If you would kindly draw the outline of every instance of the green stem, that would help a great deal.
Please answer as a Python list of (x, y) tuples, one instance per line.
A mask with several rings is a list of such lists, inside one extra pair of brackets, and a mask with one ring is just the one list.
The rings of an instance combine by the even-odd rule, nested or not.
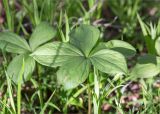
[(24, 71), (24, 65), (25, 67), (24, 63), (25, 65), (24, 58), (23, 60), (22, 67), (20, 72), (19, 75), (18, 85), (17, 98), (17, 114), (21, 114), (21, 89), (22, 79)]
[(40, 83), (41, 83), (40, 77), (40, 73), (39, 66), (40, 65), (36, 64), (36, 74), (38, 78), (38, 83), (39, 87), (38, 94), (39, 99), (41, 108), (42, 109), (44, 104), (43, 99), (43, 95), (41, 91), (41, 87)]
[(91, 114), (92, 107), (91, 104), (91, 94), (90, 83), (88, 86), (88, 114)]
[(99, 98), (99, 84), (98, 75), (96, 74), (98, 74), (96, 69), (94, 66), (94, 89), (95, 95), (93, 95), (94, 111), (94, 114), (99, 114), (99, 100), (98, 102)]

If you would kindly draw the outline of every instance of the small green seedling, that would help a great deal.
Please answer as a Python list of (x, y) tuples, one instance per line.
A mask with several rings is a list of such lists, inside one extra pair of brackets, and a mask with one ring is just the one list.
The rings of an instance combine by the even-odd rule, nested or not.
[(36, 27), (29, 40), (29, 44), (28, 45), (27, 41), (14, 33), (10, 32), (1, 32), (0, 35), (0, 49), (1, 49), (7, 52), (13, 53), (17, 54), (16, 55), (10, 63), (7, 69), (7, 72), (10, 77), (14, 83), (15, 81), (16, 85), (18, 83), (20, 71), (24, 60), (25, 64), (24, 68), (24, 72), (23, 81), (27, 81), (30, 77), (34, 70), (35, 66), (35, 60), (30, 56), (29, 55), (36, 49), (43, 44), (51, 40), (56, 34), (55, 30), (53, 30), (53, 28), (45, 22), (42, 22)]
[[(137, 17), (139, 21), (142, 31), (146, 45), (148, 52), (148, 53), (152, 54), (156, 54), (158, 52), (160, 55), (159, 50), (160, 49), (156, 49), (159, 48), (157, 46), (159, 45), (157, 45), (160, 38), (160, 20), (159, 20), (157, 25), (153, 24), (154, 23), (147, 24), (143, 22), (139, 15), (137, 15)], [(156, 45), (156, 48), (155, 47)]]
[(160, 20), (157, 25), (158, 26), (156, 26), (151, 23), (150, 22), (150, 26), (149, 26), (142, 21), (139, 15), (137, 15), (139, 22), (141, 26), (142, 31), (146, 42), (146, 44), (148, 51), (149, 54), (147, 54), (143, 56), (139, 57), (139, 58), (136, 65), (132, 70), (131, 72), (131, 76), (134, 78), (151, 78), (158, 75), (160, 72)]

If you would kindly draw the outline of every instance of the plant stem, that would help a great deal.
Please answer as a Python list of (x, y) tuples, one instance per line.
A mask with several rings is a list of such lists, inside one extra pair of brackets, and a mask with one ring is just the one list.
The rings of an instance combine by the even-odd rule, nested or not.
[(43, 101), (43, 95), (41, 91), (41, 87), (40, 83), (41, 83), (40, 77), (40, 73), (39, 66), (40, 65), (36, 64), (36, 74), (38, 78), (38, 88), (39, 86), (38, 95), (39, 99), (41, 108), (42, 109), (44, 104)]
[(92, 107), (91, 104), (91, 93), (90, 84), (88, 84), (88, 114), (91, 114)]
[(94, 94), (96, 95), (93, 95), (94, 111), (94, 114), (99, 114), (99, 100), (98, 102), (99, 98), (99, 84), (97, 72), (96, 68), (94, 66)]
[(25, 64), (24, 66), (25, 63), (23, 58), (23, 61), (20, 73), (19, 74), (18, 86), (17, 97), (17, 114), (21, 114), (21, 89), (22, 79), (24, 72), (24, 68)]

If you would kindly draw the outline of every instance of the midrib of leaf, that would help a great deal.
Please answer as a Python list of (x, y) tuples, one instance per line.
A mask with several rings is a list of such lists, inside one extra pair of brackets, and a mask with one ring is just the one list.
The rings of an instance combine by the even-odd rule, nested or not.
[[(83, 58), (80, 63), (81, 64), (77, 65), (77, 67), (77, 69), (79, 65), (80, 66), (82, 66), (85, 61), (85, 69), (81, 69), (83, 70), (81, 76), (79, 77), (83, 77), (87, 69), (86, 68), (87, 64), (85, 59)], [(79, 81), (78, 79), (77, 81)], [(75, 67), (75, 69), (76, 69), (76, 68)]]
[(74, 50), (71, 48), (66, 48), (76, 53), (77, 54), (81, 55), (82, 56), (83, 56), (82, 52), (77, 48), (75, 47), (79, 52), (79, 53)]
[[(59, 45), (55, 49), (57, 49), (60, 48), (60, 50), (64, 48), (76, 53), (76, 54), (83, 56), (83, 53), (81, 52), (82, 51), (77, 48), (73, 45), (71, 44), (64, 43), (64, 44), (62, 43), (62, 45), (61, 44)], [(68, 45), (68, 46), (74, 47), (77, 51), (74, 50), (73, 48), (70, 48), (66, 46), (63, 46), (63, 45)], [(56, 44), (55, 44), (56, 45)], [(61, 47), (62, 46), (62, 47)], [(78, 52), (77, 52), (78, 51)]]
[[(95, 55), (91, 56), (92, 57), (90, 58), (95, 57), (98, 58), (95, 56), (99, 55), (97, 56), (101, 55), (108, 54), (107, 52), (106, 52), (99, 54), (93, 54)], [(116, 56), (114, 55), (116, 54), (113, 54), (109, 53), (112, 57)], [(107, 58), (112, 59), (112, 58), (108, 56)], [(104, 58), (99, 57), (97, 57), (102, 59)], [(122, 61), (117, 61), (120, 62)], [(119, 60), (118, 58), (117, 60)], [(105, 60), (106, 59), (104, 59), (104, 60)]]
[[(67, 55), (71, 56), (69, 55), (73, 56), (79, 56), (83, 57), (83, 54), (82, 53), (78, 48), (74, 47), (77, 51), (76, 51), (72, 48), (68, 48), (62, 45), (62, 47), (60, 47), (58, 46), (53, 49), (58, 50), (58, 47), (60, 51), (64, 49), (62, 48), (66, 48), (65, 49), (63, 52), (65, 51), (66, 50), (76, 53), (74, 55), (69, 53), (64, 55), (65, 54), (59, 54), (59, 53), (63, 53), (62, 52), (60, 52), (57, 54), (58, 53), (50, 53), (49, 55), (49, 53), (46, 55), (44, 56), (51, 55), (56, 56), (54, 55), (60, 56), (58, 55), (63, 56), (69, 56)], [(45, 55), (41, 53), (36, 53), (35, 55), (33, 51), (33, 56), (38, 55)], [(71, 45), (72, 47), (74, 46), (72, 45)], [(56, 45), (56, 44), (55, 43), (55, 45)], [(69, 45), (70, 45), (70, 44), (69, 43)], [(35, 52), (36, 52), (36, 51), (35, 50)], [(57, 50), (57, 52), (58, 52), (58, 51)], [(80, 52), (77, 52), (78, 51)], [(31, 53), (31, 55), (32, 55), (32, 54)], [(78, 55), (76, 55), (76, 54), (77, 54)]]
[[(84, 79), (82, 78), (86, 76), (87, 79), (87, 77), (88, 76), (84, 75), (90, 65), (88, 62), (89, 62), (89, 59), (87, 59), (83, 57), (79, 57), (79, 61), (76, 62), (80, 62), (75, 66), (73, 66), (75, 67), (70, 70), (78, 69), (79, 67), (84, 69), (81, 69), (82, 74), (81, 72), (80, 74), (82, 75), (79, 75), (78, 80), (76, 80), (73, 82), (74, 84), (79, 83), (80, 79), (82, 81), (86, 81), (81, 79)], [(64, 66), (68, 66), (66, 65), (72, 63), (72, 60), (70, 60), (70, 61), (63, 65), (62, 64), (62, 68)], [(66, 68), (65, 70), (67, 70)], [(73, 57), (73, 59), (74, 59), (74, 58)], [(84, 64), (86, 65), (83, 65)], [(87, 64), (88, 64), (88, 65), (87, 66)], [(84, 66), (84, 67), (83, 68), (83, 66)], [(66, 78), (67, 80), (67, 77)], [(65, 79), (64, 78), (64, 80), (65, 80)]]
[[(102, 63), (104, 63), (101, 60), (105, 61), (104, 60), (108, 62), (108, 64), (110, 64), (112, 66), (116, 67), (116, 68), (120, 69), (122, 71), (125, 73), (127, 72), (123, 70), (122, 68), (116, 65), (117, 65), (108, 61), (108, 60), (102, 59), (102, 58), (98, 59), (96, 58), (96, 59), (95, 58), (91, 58), (91, 60), (93, 62), (93, 60), (96, 61), (97, 63), (100, 63), (103, 66), (104, 66)], [(103, 71), (103, 72), (105, 72)], [(100, 59), (101, 59), (101, 60)], [(109, 65), (108, 65), (109, 66)]]
[[(6, 42), (7, 44), (11, 44), (24, 49), (25, 50), (31, 51), (30, 47), (29, 46), (25, 40), (20, 38), (19, 39), (20, 43), (23, 44), (24, 44), (24, 46), (18, 45), (14, 42), (11, 43), (9, 40), (11, 39), (4, 38), (7, 36), (3, 35), (3, 32), (2, 34), (2, 38), (1, 36), (0, 41)], [(9, 38), (13, 38), (12, 39), (17, 36), (14, 36), (10, 33), (5, 33), (11, 37)], [(25, 45), (25, 49), (24, 47)], [(16, 39), (14, 39), (14, 40), (15, 40)]]
[[(85, 62), (85, 66), (86, 66), (88, 66), (89, 67), (87, 64), (88, 63), (89, 65), (88, 60), (89, 59), (86, 59), (82, 62)], [(87, 70), (87, 68), (85, 67), (85, 69), (83, 71), (82, 76), (84, 76), (84, 75)]]
[(6, 42), (5, 40), (1, 40), (5, 43), (6, 43), (4, 48), (4, 50), (6, 46), (7, 48), (7, 45), (11, 45), (22, 49), (26, 50), (26, 54), (27, 52), (31, 52), (32, 51), (20, 46), (13, 43)]

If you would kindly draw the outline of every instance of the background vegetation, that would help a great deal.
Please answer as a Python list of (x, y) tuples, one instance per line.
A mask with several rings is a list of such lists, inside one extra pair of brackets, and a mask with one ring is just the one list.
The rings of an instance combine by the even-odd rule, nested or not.
[[(61, 86), (57, 84), (57, 80), (56, 73), (59, 68), (54, 68), (46, 67), (38, 63), (36, 63), (34, 71), (29, 80), (21, 85), (21, 82), (15, 83), (16, 80), (11, 80), (8, 75), (18, 67), (15, 63), (9, 71), (8, 73), (7, 69), (10, 63), (17, 54), (13, 53), (9, 53), (4, 50), (0, 50), (0, 114), (47, 114), (70, 113), (68, 114), (77, 113), (82, 114), (86, 113), (90, 114), (95, 112), (93, 106), (94, 93), (96, 94), (93, 88), (93, 78), (95, 73), (101, 77), (98, 84), (99, 90), (99, 95), (98, 99), (99, 107), (99, 113), (118, 114), (160, 114), (160, 79), (159, 74), (160, 66), (156, 72), (154, 68), (152, 71), (153, 66), (145, 68), (141, 66), (142, 61), (152, 63), (153, 59), (159, 58), (160, 54), (158, 44), (160, 36), (160, 23), (159, 19), (160, 13), (160, 0), (0, 0), (0, 31), (11, 31), (24, 38), (29, 43), (35, 29), (41, 22), (46, 22), (54, 29), (55, 33), (48, 32), (46, 27), (47, 34), (54, 36), (54, 39), (49, 39), (53, 42), (58, 41), (66, 42), (70, 39), (69, 34), (72, 29), (81, 24), (88, 24), (97, 27), (100, 31), (100, 41), (106, 42), (115, 39), (126, 41), (131, 44), (135, 48), (137, 52), (135, 56), (127, 58), (127, 62), (129, 71), (135, 70), (132, 73), (125, 76), (118, 76), (120, 75), (111, 76), (105, 73), (97, 72), (91, 72), (88, 79), (77, 87), (72, 89), (66, 90)], [(20, 66), (19, 71), (23, 72), (25, 63), (22, 63), (22, 66)], [(0, 48), (2, 45), (2, 41), (0, 37)], [(45, 31), (45, 27), (41, 29)], [(146, 54), (150, 56), (145, 57)]]

